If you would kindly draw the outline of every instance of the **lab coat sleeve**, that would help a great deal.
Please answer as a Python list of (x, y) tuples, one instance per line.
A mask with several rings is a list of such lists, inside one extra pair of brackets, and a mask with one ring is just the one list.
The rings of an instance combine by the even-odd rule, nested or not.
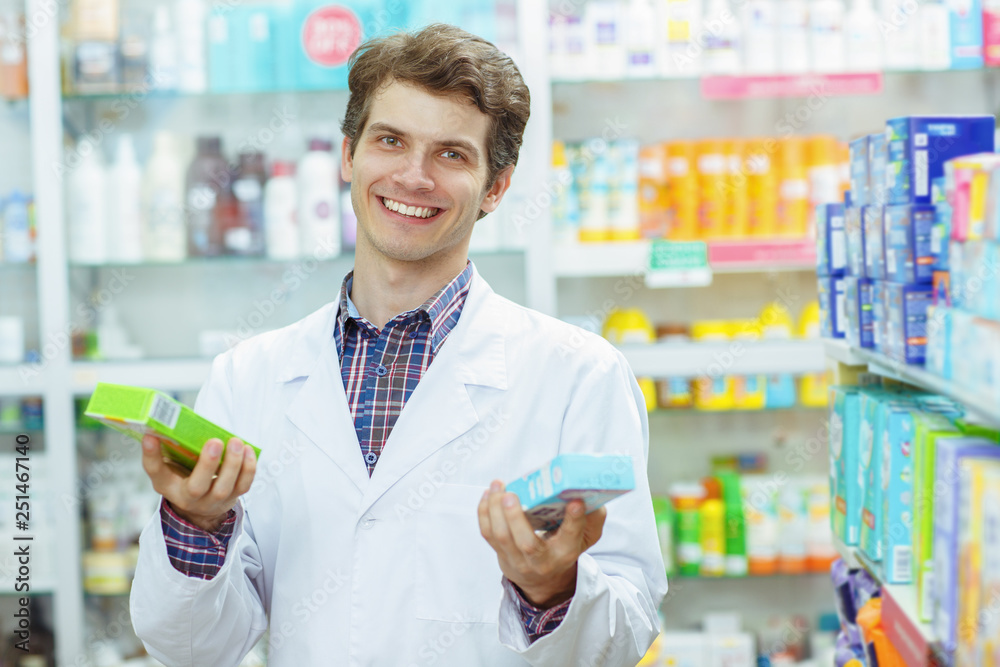
[(579, 381), (563, 420), (563, 432), (559, 453), (590, 453), (627, 454), (633, 457), (635, 490), (611, 501), (601, 539), (579, 558), (575, 593), (563, 622), (551, 633), (529, 644), (514, 593), (506, 587), (500, 611), (499, 640), (535, 667), (573, 664), (591, 667), (636, 665), (660, 631), (658, 609), (667, 591), (665, 570), (658, 543), (647, 476), (648, 444), (648, 423), (643, 395), (623, 356), (617, 351), (604, 348), (594, 355), (601, 359)]
[[(264, 633), (267, 623), (263, 598), (263, 570), (250, 519), (240, 501), (236, 506), (236, 524), (222, 568), (212, 580), (206, 580), (189, 577), (175, 569), (169, 561), (158, 511), (148, 522), (140, 537), (140, 551), (130, 598), (130, 611), (134, 631), (151, 655), (168, 667), (236, 667)], [(216, 359), (208, 381), (199, 394), (195, 407), (196, 411), (225, 428), (233, 430), (231, 355), (227, 352)]]

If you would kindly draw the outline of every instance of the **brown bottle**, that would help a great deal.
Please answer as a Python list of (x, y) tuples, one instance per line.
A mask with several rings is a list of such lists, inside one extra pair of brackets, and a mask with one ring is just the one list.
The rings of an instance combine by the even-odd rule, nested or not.
[(198, 137), (197, 142), (197, 153), (187, 172), (185, 192), (185, 206), (188, 237), (188, 253), (190, 257), (220, 256), (224, 252), (223, 231), (236, 210), (236, 203), (232, 193), (232, 174), (221, 153), (221, 139), (217, 137)]
[(261, 256), (264, 251), (264, 211), (263, 190), (266, 179), (266, 173), (263, 154), (258, 151), (241, 153), (236, 179), (233, 184), (233, 192), (238, 204), (238, 215), (235, 227), (225, 227), (225, 244), (227, 254), (250, 256)]

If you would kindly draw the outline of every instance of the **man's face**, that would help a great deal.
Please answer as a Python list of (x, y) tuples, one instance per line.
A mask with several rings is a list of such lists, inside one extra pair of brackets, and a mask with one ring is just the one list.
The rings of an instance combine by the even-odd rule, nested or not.
[(349, 149), (349, 139), (345, 138), (342, 148), (342, 175), (351, 185), (352, 203), (358, 219), (358, 245), (367, 244), (377, 254), (395, 261), (447, 261), (467, 254), (468, 241), (480, 210), (491, 212), (495, 210), (510, 182), (511, 168), (505, 169), (488, 190), (486, 181), (488, 170), (486, 148), (489, 118), (464, 98), (433, 95), (420, 87), (395, 81), (385, 86), (372, 101), (369, 117), (360, 137), (353, 158)]

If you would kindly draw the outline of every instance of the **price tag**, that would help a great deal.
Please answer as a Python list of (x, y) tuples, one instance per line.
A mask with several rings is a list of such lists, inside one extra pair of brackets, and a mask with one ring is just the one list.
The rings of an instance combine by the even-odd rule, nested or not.
[(655, 240), (651, 244), (647, 271), (645, 279), (646, 286), (652, 288), (675, 287), (694, 287), (711, 285), (712, 280), (712, 271), (709, 265), (707, 247), (706, 243), (701, 241), (683, 242)]

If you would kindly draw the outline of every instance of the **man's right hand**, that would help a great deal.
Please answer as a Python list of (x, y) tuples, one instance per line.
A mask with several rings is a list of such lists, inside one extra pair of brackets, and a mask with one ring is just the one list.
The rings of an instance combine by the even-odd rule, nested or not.
[(224, 462), (219, 466), (222, 450), (221, 439), (214, 438), (207, 441), (193, 470), (189, 471), (178, 464), (163, 458), (159, 440), (153, 435), (147, 435), (142, 439), (143, 467), (150, 478), (154, 489), (166, 499), (178, 516), (208, 532), (215, 532), (220, 527), (239, 497), (249, 490), (255, 474), (256, 458), (253, 449), (237, 438), (230, 439)]

